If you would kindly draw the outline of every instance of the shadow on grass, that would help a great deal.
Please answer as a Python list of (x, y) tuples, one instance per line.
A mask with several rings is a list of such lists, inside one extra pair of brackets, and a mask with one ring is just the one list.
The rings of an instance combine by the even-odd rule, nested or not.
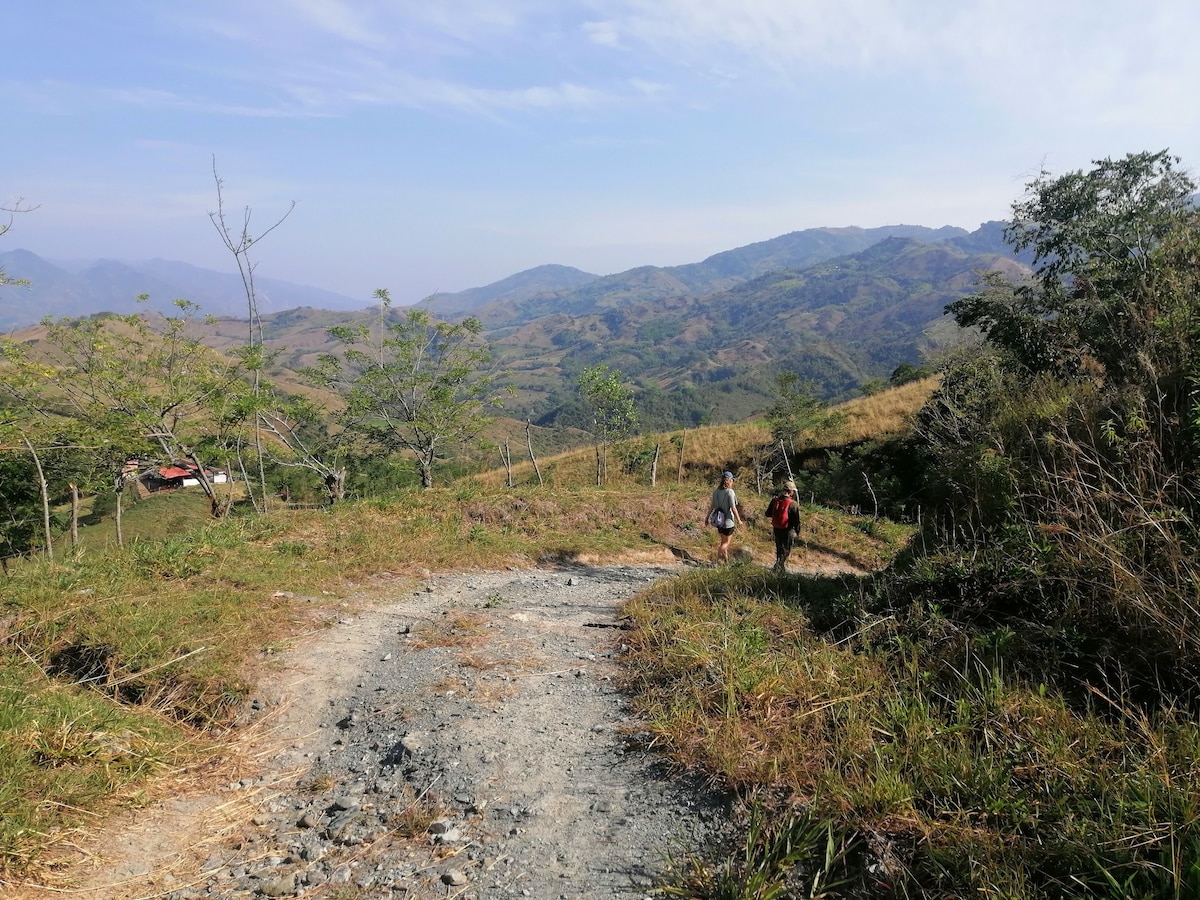
[(801, 539), (796, 542), (794, 553), (812, 552), (844, 561), (858, 569), (868, 571), (874, 568), (875, 562), (862, 558), (851, 552), (840, 550), (823, 544)]
[(718, 593), (735, 592), (773, 601), (804, 613), (812, 630), (838, 641), (855, 631), (876, 590), (878, 574), (838, 574), (832, 575), (780, 573), (759, 565), (736, 564), (711, 570), (704, 577), (710, 579), (710, 589), (716, 588)]

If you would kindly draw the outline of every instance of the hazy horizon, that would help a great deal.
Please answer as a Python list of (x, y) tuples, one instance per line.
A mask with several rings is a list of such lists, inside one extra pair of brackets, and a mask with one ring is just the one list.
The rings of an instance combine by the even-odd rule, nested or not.
[(1200, 158), (1199, 114), (1190, 99), (1200, 71), (1190, 40), (1200, 24), (1200, 7), (1182, 1), (1070, 4), (857, 0), (832, 7), (814, 0), (455, 0), (419, 8), (389, 0), (264, 0), (249, 7), (220, 0), (194, 8), (132, 0), (114, 7), (69, 0), (52, 6), (18, 0), (5, 9), (13, 46), (0, 92), (14, 127), (5, 145), (0, 197), (22, 197), (39, 208), (16, 219), (0, 246), (58, 259), (169, 259), (226, 272), (233, 266), (206, 214), (215, 209), (214, 156), (234, 225), (249, 205), (256, 234), (297, 203), (292, 216), (255, 251), (261, 275), (360, 297), (387, 286), (398, 302), (480, 286), (539, 265), (558, 263), (603, 276), (643, 265), (676, 266), (803, 228), (908, 224), (966, 228), (1003, 217), (1037, 171), (1085, 168), (1093, 158), (1168, 147), (1190, 165)]

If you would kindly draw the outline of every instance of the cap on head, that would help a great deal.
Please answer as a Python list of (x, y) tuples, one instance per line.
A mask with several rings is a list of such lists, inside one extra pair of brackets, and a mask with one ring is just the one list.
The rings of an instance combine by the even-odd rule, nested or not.
[(723, 479), (734, 480), (734, 476), (732, 472), (727, 470), (722, 473)]
[(794, 481), (788, 480), (784, 485), (784, 489), (793, 492), (797, 491), (796, 485)]

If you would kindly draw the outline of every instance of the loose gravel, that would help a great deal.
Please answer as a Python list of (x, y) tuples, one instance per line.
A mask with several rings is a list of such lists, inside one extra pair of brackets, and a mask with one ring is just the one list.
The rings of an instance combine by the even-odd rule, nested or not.
[(728, 800), (696, 777), (673, 773), (646, 742), (616, 685), (623, 625), (616, 617), (619, 603), (676, 570), (664, 566), (580, 566), (431, 576), (383, 604), (363, 606), (302, 641), (248, 704), (238, 751), (247, 772), (218, 791), (165, 802), (111, 837), (109, 862), (88, 881), (96, 897), (163, 897), (173, 900), (250, 897), (411, 898), (622, 898), (647, 896), (667, 865), (716, 840), (726, 827)]

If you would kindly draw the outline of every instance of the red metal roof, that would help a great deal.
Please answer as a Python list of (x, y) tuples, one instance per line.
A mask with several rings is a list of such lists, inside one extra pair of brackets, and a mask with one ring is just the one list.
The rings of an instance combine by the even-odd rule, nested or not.
[(158, 471), (160, 476), (166, 479), (182, 478), (192, 476), (193, 472), (177, 467), (161, 467)]

